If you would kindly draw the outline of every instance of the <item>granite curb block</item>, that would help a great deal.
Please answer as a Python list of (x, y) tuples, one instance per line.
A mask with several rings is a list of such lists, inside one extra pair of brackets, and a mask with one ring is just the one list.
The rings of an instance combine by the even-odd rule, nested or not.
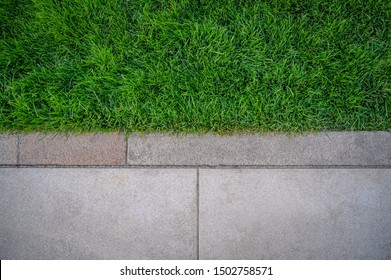
[(13, 165), (17, 164), (17, 153), (18, 147), (17, 149), (18, 143), (18, 139), (17, 135), (9, 134), (0, 134), (0, 164), (9, 165)]
[[(278, 134), (217, 136), (212, 134), (196, 135), (186, 135), (148, 134), (144, 135), (136, 134), (131, 134), (126, 142), (125, 135), (116, 133), (104, 134), (90, 134), (65, 136), (61, 135), (45, 135), (40, 133), (21, 135), (0, 134), (0, 165), (77, 165), (160, 166), (188, 166), (192, 167), (201, 166), (339, 166), (391, 166), (391, 132), (323, 132), (321, 133), (292, 136)], [(18, 151), (18, 137), (20, 138)]]
[(172, 169), (159, 170), (121, 169), (70, 169), (2, 168), (0, 172), (0, 259), (193, 259), (197, 258), (196, 170)]
[(73, 135), (68, 137), (64, 135), (53, 135), (55, 134), (46, 135), (39, 133), (33, 134), (21, 135), (20, 148), (20, 160), (19, 164), (34, 165), (86, 165), (125, 165), (126, 161), (126, 141), (124, 135), (114, 133), (106, 134), (95, 134)]
[(206, 166), (233, 165), (237, 166), (282, 165), (349, 165), (370, 166), (391, 165), (391, 132), (324, 132), (320, 133), (295, 136), (287, 136), (278, 134), (262, 135), (246, 135), (218, 136), (209, 134), (197, 136), (192, 135), (182, 136), (172, 136), (161, 134), (133, 135), (128, 138), (128, 156), (127, 161), (129, 165), (175, 165)]
[(200, 247), (199, 251), (200, 259), (391, 259), (391, 169), (369, 169), (363, 170), (335, 169), (243, 170), (200, 169), (200, 207)]

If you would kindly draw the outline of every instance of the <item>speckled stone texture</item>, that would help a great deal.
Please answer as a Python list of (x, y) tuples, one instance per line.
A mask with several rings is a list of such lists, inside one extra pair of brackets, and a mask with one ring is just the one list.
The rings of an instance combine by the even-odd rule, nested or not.
[(391, 259), (391, 169), (267, 169), (259, 170), (255, 169), (235, 170), (201, 169), (200, 176), (200, 259)]
[(0, 176), (0, 259), (193, 259), (197, 258), (196, 170), (163, 169), (94, 169), (40, 168), (36, 169), (26, 168), (1, 168)]
[(0, 164), (4, 164), (11, 165), (17, 164), (17, 142), (18, 140), (16, 135), (8, 134), (0, 134)]
[(126, 143), (124, 135), (114, 133), (106, 134), (95, 134), (74, 135), (67, 137), (63, 135), (46, 135), (39, 133), (37, 134), (30, 134), (21, 136), (20, 151), (20, 164), (55, 165), (124, 165), (126, 160)]
[(323, 132), (323, 133), (289, 136), (278, 134), (217, 136), (209, 134), (203, 135), (181, 135), (173, 136), (161, 134), (131, 135), (128, 141), (128, 165), (202, 165), (210, 166), (229, 165), (241, 166), (252, 165), (353, 165), (362, 166), (391, 165), (391, 133), (387, 132)]

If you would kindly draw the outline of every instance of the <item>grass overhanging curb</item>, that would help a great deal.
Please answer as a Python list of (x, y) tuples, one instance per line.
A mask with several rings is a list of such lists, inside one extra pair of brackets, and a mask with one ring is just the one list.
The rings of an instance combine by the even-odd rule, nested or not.
[(370, 130), (391, 131), (391, 1), (365, 0), (274, 0), (270, 1), (118, 0), (2, 0), (0, 11), (0, 131), (74, 131), (174, 132), (189, 133), (211, 131), (221, 133), (246, 131), (261, 132), (296, 132), (334, 130)]

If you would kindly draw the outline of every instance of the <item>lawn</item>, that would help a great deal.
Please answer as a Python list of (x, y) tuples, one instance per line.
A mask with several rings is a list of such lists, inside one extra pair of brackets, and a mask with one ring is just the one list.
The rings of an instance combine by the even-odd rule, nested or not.
[(126, 0), (0, 0), (0, 131), (118, 131), (213, 132), (226, 133), (244, 131), (264, 132), (268, 131), (295, 132), (333, 130), (391, 130), (391, 1), (361, 0), (274, 0), (266, 1)]

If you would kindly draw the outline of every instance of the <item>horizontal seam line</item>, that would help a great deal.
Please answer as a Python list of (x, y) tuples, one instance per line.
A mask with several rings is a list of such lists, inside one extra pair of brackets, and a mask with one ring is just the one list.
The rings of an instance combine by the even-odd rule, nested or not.
[(142, 168), (149, 169), (167, 169), (174, 168), (191, 169), (195, 168), (208, 169), (390, 169), (391, 165), (74, 165), (52, 164), (8, 164), (0, 164), (0, 168), (104, 168), (133, 169), (131, 168), (138, 169)]

